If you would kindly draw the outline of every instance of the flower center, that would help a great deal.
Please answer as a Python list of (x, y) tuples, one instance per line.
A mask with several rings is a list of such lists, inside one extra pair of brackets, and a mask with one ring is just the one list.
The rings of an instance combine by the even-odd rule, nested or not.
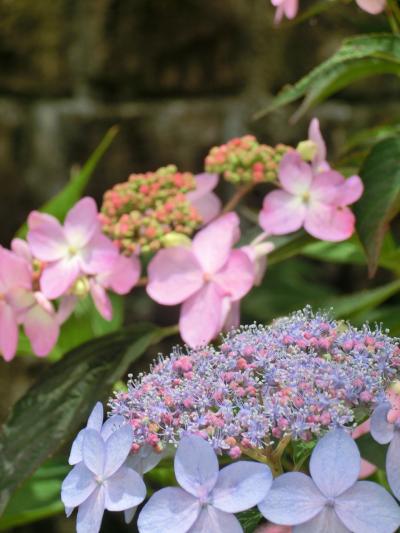
[(332, 498), (328, 498), (326, 502), (325, 506), (329, 508), (334, 508), (335, 504), (335, 500)]
[(76, 255), (78, 251), (76, 247), (71, 245), (68, 248), (68, 253), (70, 257), (72, 257)]
[(203, 272), (203, 278), (204, 282), (210, 282), (212, 279), (212, 275), (209, 273), (205, 272), (204, 274)]
[(304, 204), (308, 204), (310, 200), (310, 193), (307, 191), (302, 194), (302, 200)]

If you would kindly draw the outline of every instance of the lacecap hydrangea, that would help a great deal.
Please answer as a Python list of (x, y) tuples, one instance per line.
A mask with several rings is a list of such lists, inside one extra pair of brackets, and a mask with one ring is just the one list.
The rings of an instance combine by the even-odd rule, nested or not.
[(160, 450), (171, 444), (177, 444), (186, 432), (197, 434), (208, 440), (216, 451), (237, 459), (243, 452), (253, 457), (255, 453), (269, 455), (282, 439), (309, 441), (331, 429), (353, 427), (368, 417), (375, 406), (385, 399), (385, 391), (391, 382), (399, 377), (400, 351), (397, 340), (390, 337), (379, 326), (355, 328), (346, 322), (334, 320), (324, 312), (314, 313), (307, 308), (286, 318), (278, 319), (269, 326), (245, 326), (227, 335), (219, 347), (208, 346), (200, 349), (186, 350), (175, 348), (168, 358), (160, 355), (149, 373), (129, 380), (127, 392), (116, 392), (109, 404), (113, 415), (123, 415), (129, 422), (134, 432), (134, 447), (139, 450), (145, 444)]

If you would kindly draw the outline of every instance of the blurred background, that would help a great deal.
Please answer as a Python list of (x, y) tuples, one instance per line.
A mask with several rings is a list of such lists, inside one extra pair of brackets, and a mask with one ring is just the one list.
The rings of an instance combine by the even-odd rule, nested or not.
[[(361, 12), (352, 1), (338, 4), (319, 16), (298, 24), (273, 25), (274, 10), (266, 0), (0, 0), (0, 243), (6, 246), (29, 213), (65, 186), (73, 169), (85, 162), (110, 126), (119, 125), (119, 134), (97, 168), (88, 191), (100, 203), (103, 192), (132, 173), (152, 170), (172, 162), (182, 170), (197, 172), (202, 170), (204, 157), (211, 146), (250, 132), (269, 145), (281, 142), (295, 145), (307, 136), (309, 116), (294, 125), (288, 122), (293, 108), (277, 112), (257, 122), (251, 118), (284, 84), (293, 82), (335, 51), (346, 36), (386, 28), (385, 17), (373, 17)], [(368, 280), (366, 266), (329, 264), (303, 256), (271, 267), (263, 284), (243, 304), (243, 322), (259, 321), (268, 322), (273, 317), (310, 303), (323, 306), (335, 296), (376, 284)], [(392, 120), (400, 112), (399, 93), (393, 80), (382, 78), (357, 84), (315, 110), (329, 145), (331, 161), (340, 161), (342, 145), (355, 131)], [(29, 357), (18, 357), (8, 364), (0, 360), (0, 422), (4, 420), (11, 406), (41, 371), (45, 362)], [(127, 321), (146, 319), (166, 324), (176, 322), (175, 309), (155, 307), (146, 297), (143, 290), (136, 290), (127, 302)], [(60, 516), (14, 530), (23, 533), (43, 531), (61, 533), (74, 532), (74, 522)], [(104, 524), (104, 531), (122, 527), (120, 519), (110, 516)], [(249, 201), (260, 207), (263, 191), (253, 194)], [(221, 185), (222, 196), (229, 194), (229, 186)], [(380, 272), (377, 281), (385, 280), (386, 273)], [(303, 10), (313, 2), (301, 2)]]

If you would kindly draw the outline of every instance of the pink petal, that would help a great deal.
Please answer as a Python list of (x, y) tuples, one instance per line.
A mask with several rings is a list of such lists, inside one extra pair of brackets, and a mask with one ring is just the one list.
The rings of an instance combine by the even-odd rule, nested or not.
[(223, 313), (222, 305), (223, 297), (217, 285), (213, 283), (207, 283), (204, 287), (184, 302), (181, 309), (179, 325), (182, 338), (189, 346), (194, 348), (206, 344), (216, 337), (222, 328)]
[(42, 274), (40, 281), (41, 290), (46, 297), (50, 299), (54, 299), (59, 297), (68, 291), (80, 274), (79, 262), (77, 257), (67, 258), (50, 265), (45, 268)]
[(112, 305), (110, 300), (105, 289), (98, 283), (93, 279), (90, 282), (90, 291), (95, 305), (98, 311), (103, 318), (108, 321), (112, 319)]
[(374, 473), (377, 471), (377, 467), (371, 463), (363, 459), (362, 458), (361, 463), (360, 473), (358, 478), (360, 479), (364, 479), (369, 477)]
[(313, 165), (317, 166), (326, 161), (327, 152), (326, 145), (320, 130), (320, 126), (318, 118), (313, 118), (310, 123), (308, 133), (308, 139), (314, 142), (317, 148), (317, 152), (312, 161)]
[(215, 283), (221, 288), (224, 295), (235, 301), (240, 299), (249, 292), (253, 285), (255, 277), (254, 272), (254, 266), (246, 253), (240, 250), (232, 250), (226, 263), (222, 269), (216, 274), (212, 278)]
[(11, 241), (11, 248), (14, 253), (29, 263), (31, 263), (32, 259), (32, 254), (28, 244), (25, 240), (18, 238), (16, 238)]
[(264, 525), (258, 526), (254, 533), (291, 533), (293, 529), (289, 526), (284, 526), (272, 524), (266, 524)]
[(375, 15), (381, 13), (385, 8), (386, 4), (386, 0), (356, 0), (357, 3), (360, 8), (370, 14)]
[(103, 275), (99, 274), (100, 282), (104, 287), (108, 288), (108, 287), (118, 294), (128, 294), (136, 284), (139, 278), (141, 266), (139, 259), (135, 256), (127, 257), (119, 255), (114, 263), (111, 271), (107, 272)]
[(34, 256), (43, 261), (55, 261), (60, 259), (68, 253), (68, 244), (66, 240), (63, 228), (57, 219), (50, 215), (33, 211), (28, 218), (28, 226), (29, 230), (27, 236), (28, 242)]
[(192, 248), (194, 254), (199, 262), (202, 266), (204, 271), (209, 274), (213, 274), (222, 268), (228, 259), (231, 248), (240, 237), (239, 226), (240, 223), (239, 218), (236, 214), (231, 212), (221, 216), (203, 229), (194, 237)]
[(218, 216), (221, 211), (222, 205), (221, 201), (217, 195), (213, 193), (209, 193), (195, 200), (191, 200), (192, 205), (195, 207), (201, 216), (204, 225), (209, 223), (212, 220)]
[(92, 238), (79, 253), (80, 264), (83, 271), (88, 274), (96, 274), (111, 270), (118, 256), (118, 251), (110, 239), (109, 239), (104, 235), (97, 231)]
[(78, 301), (77, 296), (71, 294), (67, 294), (61, 298), (59, 307), (57, 313), (57, 318), (60, 325), (64, 323), (70, 316), (73, 312)]
[(304, 225), (306, 231), (316, 238), (323, 240), (334, 242), (342, 241), (347, 239), (353, 234), (355, 225), (355, 218), (352, 212), (347, 208), (337, 208), (321, 204), (317, 204), (312, 206), (307, 213)]
[(259, 223), (265, 232), (274, 235), (280, 235), (290, 233), (298, 230), (302, 227), (305, 217), (307, 209), (305, 203), (298, 198), (284, 191), (277, 190), (270, 193), (266, 196), (263, 203), (263, 207), (259, 215)]
[(355, 428), (352, 433), (352, 439), (356, 439), (370, 432), (370, 419), (368, 419), (360, 425)]
[(218, 183), (219, 179), (217, 174), (205, 173), (201, 173), (194, 176), (196, 183), (196, 189), (186, 194), (186, 197), (192, 202), (200, 198), (214, 190)]
[(285, 10), (285, 14), (288, 19), (293, 19), (297, 15), (298, 9), (298, 0), (286, 0), (284, 3)]
[(6, 361), (10, 361), (14, 356), (16, 352), (18, 340), (18, 328), (16, 316), (12, 308), (3, 300), (0, 303), (0, 350), (5, 360)]
[(88, 197), (84, 197), (71, 208), (66, 217), (64, 225), (65, 234), (69, 244), (77, 248), (83, 248), (100, 228), (100, 224), (97, 215), (97, 207), (93, 198)]
[(310, 189), (310, 194), (311, 202), (315, 201), (331, 205), (337, 205), (336, 202), (340, 188), (345, 182), (344, 177), (336, 171), (330, 170), (331, 171), (326, 171), (316, 174)]
[(14, 253), (4, 248), (0, 247), (0, 292), (5, 293), (14, 288), (21, 288), (30, 289), (32, 284), (32, 273), (30, 264)]
[(337, 195), (337, 200), (335, 205), (340, 206), (344, 206), (349, 205), (354, 203), (362, 196), (364, 189), (363, 182), (359, 176), (352, 176), (345, 180), (343, 184), (339, 189)]
[(311, 166), (302, 160), (300, 154), (295, 151), (291, 151), (284, 156), (279, 167), (279, 179), (284, 190), (296, 196), (300, 196), (308, 191), (311, 185), (313, 178)]
[(181, 247), (175, 247), (161, 250), (157, 253), (148, 266), (148, 273), (149, 281), (147, 287), (147, 292), (152, 299), (161, 304), (166, 305), (175, 305), (182, 302), (191, 296), (203, 286), (203, 275), (201, 267), (191, 250)]
[(228, 332), (232, 329), (238, 328), (240, 324), (240, 301), (236, 301), (232, 302), (229, 298), (225, 298), (223, 302), (223, 330)]
[(25, 332), (29, 339), (34, 353), (39, 356), (44, 356), (48, 355), (55, 345), (57, 341), (59, 333), (59, 325), (55, 313), (50, 313), (40, 305), (37, 304), (25, 314), (24, 325)]

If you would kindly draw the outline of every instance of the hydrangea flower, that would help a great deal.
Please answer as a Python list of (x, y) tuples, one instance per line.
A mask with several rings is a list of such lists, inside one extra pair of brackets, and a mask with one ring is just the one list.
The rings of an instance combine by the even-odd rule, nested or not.
[(219, 473), (218, 460), (210, 445), (199, 436), (187, 435), (181, 440), (176, 453), (174, 464), (175, 476), (181, 488), (171, 487), (162, 489), (154, 494), (142, 510), (138, 519), (138, 528), (141, 533), (170, 533), (203, 532), (238, 533), (243, 531), (238, 520), (233, 514), (253, 507), (265, 497), (272, 483), (272, 475), (270, 469), (264, 464), (252, 462), (237, 462), (225, 467)]
[(34, 353), (39, 356), (46, 356), (55, 345), (59, 334), (59, 319), (53, 306), (41, 292), (35, 286), (35, 279), (30, 262), (25, 257), (0, 247), (0, 350), (6, 361), (10, 361), (15, 355), (18, 342), (18, 324), (23, 324), (25, 332), (29, 339)]
[(325, 142), (320, 130), (320, 126), (318, 118), (313, 118), (310, 123), (308, 133), (308, 138), (314, 145), (316, 149), (314, 155), (311, 160), (312, 166), (315, 171), (326, 171), (330, 170), (330, 166), (327, 160), (327, 150)]
[(195, 180), (195, 190), (186, 193), (186, 197), (195, 208), (201, 216), (203, 225), (208, 224), (210, 221), (218, 216), (221, 210), (221, 201), (217, 195), (213, 191), (216, 187), (219, 180), (217, 174), (211, 173), (202, 173), (194, 176)]
[(309, 233), (316, 238), (329, 241), (340, 241), (349, 238), (354, 231), (355, 217), (347, 206), (357, 201), (363, 192), (363, 186), (361, 180), (358, 176), (353, 176), (347, 179), (337, 172), (332, 170), (322, 172), (314, 170), (312, 166), (303, 161), (299, 153), (294, 151), (285, 155), (279, 167), (279, 179), (282, 190), (273, 191), (265, 197), (262, 210), (259, 217), (259, 222), (264, 231), (270, 234), (279, 235), (290, 233), (298, 230), (303, 227)]
[(372, 414), (370, 425), (371, 436), (380, 444), (386, 444), (390, 443), (386, 457), (386, 471), (389, 484), (396, 498), (400, 499), (400, 395), (389, 389), (386, 400), (379, 404)]
[(370, 14), (375, 15), (379, 14), (379, 13), (383, 12), (386, 6), (386, 0), (356, 0), (357, 5), (363, 10)]
[(290, 472), (282, 475), (275, 479), (269, 492), (264, 500), (258, 504), (260, 510), (267, 519), (277, 524), (297, 526), (293, 530), (297, 533), (317, 533), (328, 532), (343, 533), (347, 532), (360, 533), (393, 533), (400, 525), (400, 509), (393, 497), (380, 485), (366, 481), (356, 481), (360, 470), (360, 455), (354, 440), (343, 430), (337, 429), (330, 432), (317, 443), (310, 460), (310, 469), (311, 477), (299, 472)]
[(191, 248), (177, 247), (160, 250), (149, 264), (147, 292), (152, 299), (163, 305), (173, 305), (182, 304), (179, 324), (182, 337), (187, 344), (193, 347), (203, 345), (212, 340), (222, 330), (231, 303), (240, 300), (252, 287), (254, 280), (254, 271), (252, 263), (243, 251), (231, 249), (239, 237), (239, 217), (233, 213), (227, 213), (209, 224), (194, 237)]
[(61, 498), (69, 515), (75, 507), (79, 507), (77, 518), (77, 533), (98, 533), (105, 509), (112, 511), (121, 511), (138, 505), (145, 499), (146, 489), (142, 479), (135, 471), (124, 465), (131, 448), (133, 435), (130, 427), (126, 424), (114, 431), (105, 442), (97, 430), (88, 428), (84, 431), (82, 446), (82, 461), (75, 465), (62, 484)]
[(294, 439), (310, 440), (335, 427), (353, 427), (357, 424), (356, 413), (360, 407), (370, 412), (385, 396), (386, 387), (399, 375), (400, 361), (400, 350), (396, 340), (389, 337), (378, 328), (372, 329), (367, 326), (358, 329), (344, 322), (332, 320), (326, 313), (314, 314), (308, 309), (278, 320), (268, 327), (249, 326), (230, 333), (218, 348), (208, 347), (185, 351), (176, 348), (169, 357), (160, 356), (149, 372), (129, 381), (127, 392), (117, 392), (110, 402), (111, 412), (125, 417), (133, 427), (135, 444), (167, 447), (168, 443), (178, 444), (184, 432), (198, 433), (207, 438), (216, 450), (236, 458), (242, 453), (254, 449), (268, 451), (273, 443), (287, 435)]
[(81, 274), (97, 274), (107, 261), (113, 262), (117, 251), (110, 240), (101, 234), (101, 227), (98, 220), (96, 204), (92, 198), (84, 197), (68, 212), (63, 227), (56, 218), (50, 215), (38, 212), (32, 212), (28, 218), (28, 225), (29, 229), (27, 239), (33, 255), (40, 260), (46, 263), (40, 279), (40, 286), (43, 293), (47, 298), (52, 299), (58, 298), (69, 290)]

